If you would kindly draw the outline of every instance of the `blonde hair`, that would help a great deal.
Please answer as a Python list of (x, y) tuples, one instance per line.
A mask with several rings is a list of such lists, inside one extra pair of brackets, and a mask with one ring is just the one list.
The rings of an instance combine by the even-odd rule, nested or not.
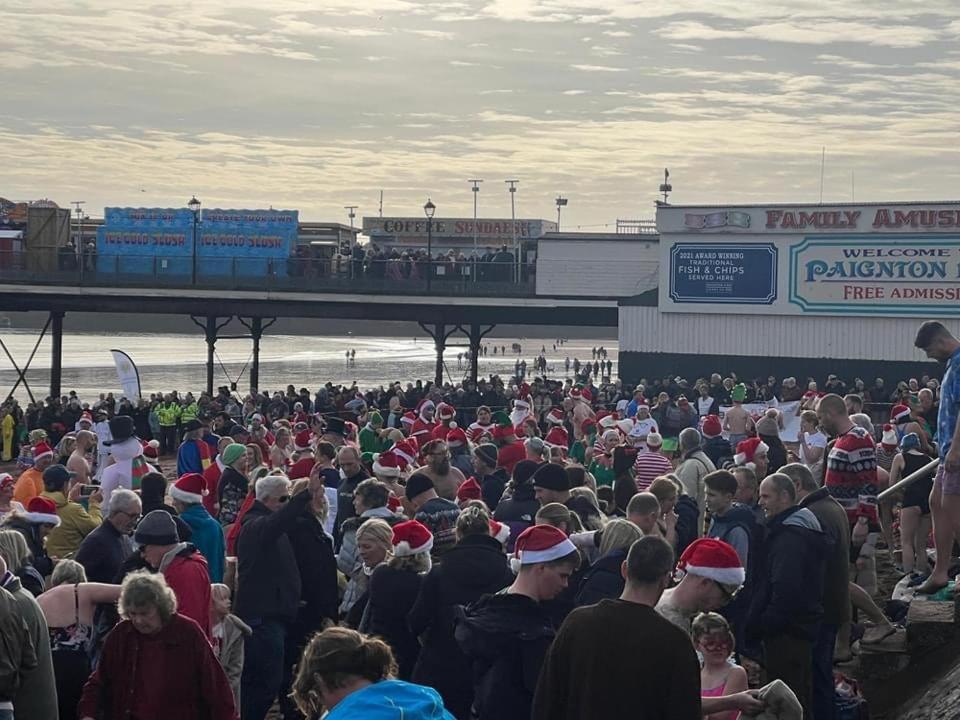
[[(571, 489), (570, 492), (571, 497), (582, 497), (587, 499), (591, 504), (596, 512), (587, 516), (586, 522), (580, 520), (585, 530), (600, 530), (606, 525), (607, 518), (601, 510), (599, 502), (595, 490), (586, 486), (579, 486)], [(593, 477), (588, 472), (585, 476)], [(572, 513), (579, 519), (579, 515)]]
[(79, 563), (70, 559), (62, 559), (57, 562), (52, 573), (48, 589), (63, 584), (75, 584), (87, 582), (86, 572), (84, 567)]
[(571, 534), (585, 531), (577, 513), (572, 513), (566, 506), (560, 503), (548, 503), (540, 508), (535, 517), (536, 524), (547, 524), (562, 530), (568, 535)]
[(728, 622), (724, 617), (717, 613), (713, 612), (705, 612), (697, 615), (692, 622), (691, 633), (694, 644), (697, 644), (706, 635), (716, 632), (720, 632), (725, 633), (730, 644), (731, 652), (735, 649), (735, 638)]
[(15, 574), (18, 573), (28, 564), (32, 557), (25, 539), (21, 533), (15, 530), (2, 530), (0, 533), (0, 555), (4, 560), (7, 566), (8, 571)]
[(643, 536), (639, 528), (628, 520), (619, 518), (609, 521), (603, 531), (599, 551), (600, 557), (612, 551), (626, 549)]
[(368, 538), (372, 541), (382, 546), (386, 551), (388, 556), (393, 554), (393, 529), (386, 521), (378, 518), (371, 518), (362, 523), (356, 531), (356, 542), (359, 544), (363, 539)]
[(176, 613), (177, 605), (176, 595), (161, 573), (152, 573), (145, 570), (129, 573), (122, 582), (120, 597), (118, 603), (118, 613), (127, 620), (129, 611), (151, 607), (155, 607), (159, 614), (164, 624)]
[(228, 585), (221, 583), (211, 583), (211, 597), (216, 600), (230, 600), (232, 595), (230, 587)]
[(456, 522), (456, 534), (458, 541), (469, 535), (490, 535), (490, 521), (491, 517), (485, 506), (482, 504), (470, 504), (461, 511)]

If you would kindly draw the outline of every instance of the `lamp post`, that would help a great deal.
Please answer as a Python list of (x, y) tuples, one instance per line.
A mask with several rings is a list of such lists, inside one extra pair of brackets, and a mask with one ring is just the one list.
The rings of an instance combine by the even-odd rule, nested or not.
[(556, 199), (557, 215), (557, 230), (559, 233), (560, 229), (561, 208), (566, 206), (568, 203), (568, 199), (558, 195)]
[(472, 280), (476, 281), (477, 264), (478, 256), (478, 238), (477, 215), (479, 184), (484, 181), (481, 179), (471, 179), (467, 181), (472, 183), (473, 201), (473, 240), (474, 248), (471, 272), (472, 274)]
[(429, 198), (424, 206), (424, 210), (427, 221), (427, 230), (428, 234), (427, 243), (427, 278), (426, 289), (429, 294), (431, 290), (432, 266), (432, 222), (436, 207)]
[(515, 282), (519, 284), (520, 280), (520, 269), (521, 265), (520, 256), (520, 250), (517, 239), (516, 230), (515, 207), (515, 199), (516, 185), (520, 182), (516, 178), (503, 181), (509, 186), (509, 190), (511, 202), (511, 226), (514, 252), (516, 256), (515, 259)]
[(192, 255), (192, 285), (195, 286), (197, 282), (197, 258), (198, 254), (197, 241), (197, 228), (201, 203), (194, 195), (187, 204), (193, 215), (193, 232)]

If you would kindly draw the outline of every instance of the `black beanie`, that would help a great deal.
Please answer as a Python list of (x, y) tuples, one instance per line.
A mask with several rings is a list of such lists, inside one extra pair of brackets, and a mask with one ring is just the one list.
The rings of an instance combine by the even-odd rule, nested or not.
[(434, 489), (434, 484), (430, 477), (420, 471), (412, 475), (407, 481), (405, 491), (406, 496), (408, 500), (412, 500), (419, 495), (430, 490)]
[(526, 484), (530, 481), (533, 475), (539, 467), (539, 464), (534, 461), (525, 459), (517, 462), (513, 469), (512, 478), (513, 485), (516, 487)]
[(541, 465), (532, 476), (534, 486), (556, 491), (569, 491), (569, 479), (566, 470), (562, 467), (553, 463), (546, 463)]
[(158, 509), (150, 512), (141, 519), (134, 534), (134, 542), (141, 546), (152, 545), (162, 546), (173, 545), (179, 543), (179, 538), (176, 525), (171, 515), (165, 510)]
[(485, 443), (477, 446), (474, 450), (474, 454), (480, 457), (483, 462), (490, 467), (496, 468), (498, 464), (498, 450), (497, 446), (491, 443)]

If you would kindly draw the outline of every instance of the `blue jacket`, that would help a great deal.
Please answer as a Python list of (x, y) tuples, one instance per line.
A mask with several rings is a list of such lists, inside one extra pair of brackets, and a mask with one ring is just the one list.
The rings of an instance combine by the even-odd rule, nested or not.
[(326, 716), (326, 720), (352, 720), (358, 718), (366, 720), (454, 720), (453, 716), (445, 710), (442, 700), (434, 689), (397, 680), (383, 680), (350, 694), (334, 707)]
[(219, 523), (211, 517), (202, 504), (191, 504), (180, 514), (180, 518), (190, 526), (193, 532), (191, 540), (207, 561), (211, 583), (222, 583), (225, 569), (225, 543), (222, 529)]

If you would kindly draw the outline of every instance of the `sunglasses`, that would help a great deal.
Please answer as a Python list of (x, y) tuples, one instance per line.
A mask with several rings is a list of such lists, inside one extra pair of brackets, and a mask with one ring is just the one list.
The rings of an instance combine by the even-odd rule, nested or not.
[(278, 502), (282, 503), (286, 503), (290, 500), (290, 496), (288, 495), (282, 495), (284, 496), (279, 496), (276, 498)]
[(732, 601), (738, 594), (742, 588), (742, 586), (737, 587), (732, 591), (729, 590), (728, 587), (716, 581), (714, 581), (717, 586), (721, 591), (726, 602)]

